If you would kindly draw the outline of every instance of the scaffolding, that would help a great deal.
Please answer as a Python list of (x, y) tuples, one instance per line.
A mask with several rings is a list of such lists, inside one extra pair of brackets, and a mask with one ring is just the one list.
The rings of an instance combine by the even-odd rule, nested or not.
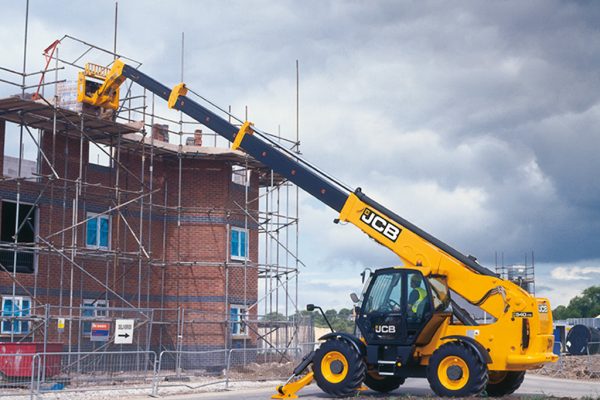
[(495, 254), (495, 272), (502, 278), (510, 281), (514, 283), (531, 294), (535, 296), (535, 262), (534, 253), (532, 250), (530, 257), (530, 259), (526, 253), (524, 256), (523, 262), (512, 263), (506, 264), (503, 251), (500, 255), (500, 261), (497, 252)]
[[(298, 275), (303, 264), (298, 255), (299, 211), (299, 189), (244, 153), (229, 150), (230, 143), (196, 122), (171, 114), (151, 96), (130, 82), (123, 88), (118, 110), (113, 113), (100, 110), (73, 109), (65, 100), (71, 77), (84, 68), (83, 60), (108, 66), (119, 57), (140, 68), (141, 63), (116, 51), (117, 24), (115, 11), (115, 43), (111, 51), (67, 34), (44, 50), (45, 67), (32, 73), (27, 70), (27, 38), (29, 9), (26, 5), (22, 72), (0, 66), (0, 83), (19, 89), (19, 95), (0, 100), (0, 122), (13, 123), (18, 132), (18, 157), (4, 157), (4, 166), (13, 165), (12, 172), (0, 178), (0, 191), (16, 205), (12, 240), (0, 242), (0, 279), (10, 284), (10, 309), (2, 311), (1, 324), (10, 323), (10, 335), (2, 335), (2, 340), (44, 342), (67, 342), (66, 351), (87, 351), (82, 335), (89, 335), (92, 321), (134, 319), (136, 336), (134, 343), (137, 350), (183, 350), (186, 336), (200, 327), (222, 327), (224, 348), (254, 346), (266, 348), (279, 348), (315, 340), (298, 310)], [(237, 216), (245, 230), (256, 230), (258, 254), (255, 259), (245, 256), (242, 262), (232, 263), (227, 253), (220, 259), (191, 259), (182, 255), (182, 222), (193, 217), (209, 220)], [(243, 200), (220, 208), (187, 205), (182, 190), (187, 160), (199, 157), (231, 165)], [(178, 275), (190, 267), (221, 273), (225, 283), (225, 310), (211, 311), (167, 306), (180, 301), (166, 292), (167, 276)], [(113, 246), (89, 246), (83, 233), (93, 218), (102, 225), (102, 215), (110, 218)], [(166, 159), (178, 180), (156, 188), (156, 168)], [(272, 135), (280, 144), (299, 154), (298, 115), (297, 111), (295, 139), (287, 139), (279, 133)], [(110, 185), (94, 179), (94, 164), (100, 164), (100, 157), (106, 164)], [(83, 281), (94, 286), (93, 304), (82, 304)], [(30, 275), (18, 271), (23, 258), (29, 257), (36, 266)], [(91, 216), (85, 212), (98, 201), (110, 202), (110, 207)], [(123, 348), (109, 341), (92, 345), (93, 352)], [(176, 143), (157, 140), (156, 130), (162, 129), (177, 138)], [(36, 160), (27, 160), (25, 153), (26, 142), (33, 143)], [(235, 341), (235, 330), (242, 327), (251, 340)], [(33, 224), (42, 205), (51, 218)], [(30, 308), (17, 304), (16, 298), (24, 295), (31, 299)], [(96, 152), (96, 163), (85, 158), (87, 145)], [(29, 323), (28, 334), (16, 334), (14, 327)], [(197, 146), (192, 132), (201, 133), (204, 146)], [(168, 246), (175, 246), (176, 259), (166, 257)], [(21, 240), (28, 228), (34, 232), (32, 241)], [(166, 232), (166, 220), (176, 223), (175, 231)], [(243, 308), (233, 313), (230, 305), (240, 303)], [(100, 276), (94, 267), (103, 264), (104, 276)], [(181, 80), (184, 71), (182, 34)], [(77, 169), (67, 163), (75, 156)], [(224, 114), (230, 121), (233, 117), (230, 108)], [(157, 284), (161, 291), (158, 298), (153, 290)], [(136, 285), (134, 298), (130, 295), (132, 283)], [(241, 291), (232, 285), (244, 282)], [(42, 274), (38, 263), (46, 263)], [(258, 183), (254, 191), (251, 179)], [(177, 279), (176, 298), (180, 289)], [(56, 305), (51, 299), (58, 296)]]

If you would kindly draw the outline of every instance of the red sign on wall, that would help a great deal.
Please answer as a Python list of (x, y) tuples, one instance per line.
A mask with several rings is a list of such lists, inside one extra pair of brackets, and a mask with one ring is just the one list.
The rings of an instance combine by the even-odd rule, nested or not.
[(110, 323), (100, 322), (91, 322), (91, 332), (90, 341), (108, 341), (109, 339), (110, 327)]

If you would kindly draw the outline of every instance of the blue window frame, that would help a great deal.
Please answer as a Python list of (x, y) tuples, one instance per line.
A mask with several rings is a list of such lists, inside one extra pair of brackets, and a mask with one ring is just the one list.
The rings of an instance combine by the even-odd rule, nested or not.
[(247, 327), (244, 321), (246, 318), (246, 314), (247, 312), (245, 307), (237, 305), (231, 305), (230, 309), (230, 313), (231, 333), (233, 335), (239, 336), (243, 335), (244, 336), (248, 335)]
[(231, 245), (230, 254), (232, 259), (237, 260), (244, 260), (247, 258), (248, 246), (248, 231), (244, 229), (232, 227), (230, 231), (230, 241)]
[(92, 213), (88, 213), (87, 216), (89, 219), (86, 224), (86, 247), (91, 248), (99, 248), (108, 249), (110, 246), (110, 217), (106, 215), (100, 215)]
[[(2, 317), (25, 317), (31, 315), (31, 299), (28, 297), (20, 297), (4, 296), (2, 299)], [(21, 321), (15, 319), (11, 320), (2, 320), (1, 331), (2, 334), (28, 334), (30, 330), (29, 325), (30, 327), (29, 321)]]

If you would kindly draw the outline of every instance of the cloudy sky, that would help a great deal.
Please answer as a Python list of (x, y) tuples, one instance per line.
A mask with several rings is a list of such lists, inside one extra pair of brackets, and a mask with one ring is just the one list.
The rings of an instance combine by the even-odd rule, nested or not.
[[(549, 297), (554, 305), (563, 304), (587, 286), (600, 283), (600, 37), (600, 3), (588, 1), (505, 1), (501, 2), (383, 1), (123, 1), (119, 2), (118, 51), (144, 63), (142, 70), (169, 86), (179, 81), (181, 31), (185, 32), (185, 81), (199, 93), (224, 106), (231, 104), (239, 115), (248, 104), (251, 119), (262, 129), (295, 136), (295, 59), (300, 63), (301, 148), (305, 157), (350, 185), (358, 187), (399, 214), (463, 252), (476, 255), (483, 264), (493, 268), (495, 252), (503, 253), (507, 264), (521, 263), (535, 250), (538, 295)], [(349, 306), (348, 292), (360, 290), (360, 272), (366, 267), (396, 265), (397, 258), (351, 226), (337, 226), (330, 223), (337, 214), (305, 195), (301, 201), (301, 256), (307, 267), (301, 270), (300, 303), (318, 302), (327, 307)], [(53, 1), (31, 0), (28, 66), (38, 70), (42, 64), (41, 51), (56, 38), (69, 34), (105, 47), (112, 48), (114, 1)], [(0, 20), (0, 64), (19, 70), (22, 66), (24, 1), (3, 4)], [(9, 94), (12, 89), (0, 84), (0, 95)]]

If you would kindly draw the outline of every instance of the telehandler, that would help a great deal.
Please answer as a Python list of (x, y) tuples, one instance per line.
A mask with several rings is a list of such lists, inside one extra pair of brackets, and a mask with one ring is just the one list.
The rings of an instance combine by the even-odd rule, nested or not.
[[(353, 190), (279, 144), (247, 121), (237, 127), (190, 98), (183, 82), (171, 89), (118, 59), (102, 78), (103, 82), (90, 89), (85, 76), (80, 77), (81, 99), (91, 104), (113, 107), (118, 103), (118, 87), (127, 78), (168, 101), (169, 107), (179, 110), (232, 142), (232, 148), (239, 148), (338, 212), (339, 216), (334, 222), (352, 223), (373, 239), (396, 254), (402, 262), (402, 266), (378, 269), (367, 278), (361, 297), (355, 296), (357, 335), (333, 331), (323, 336), (319, 348), (307, 355), (287, 382), (278, 388), (274, 398), (297, 398), (296, 392), (314, 380), (323, 391), (334, 396), (351, 396), (366, 386), (381, 393), (397, 389), (409, 377), (426, 377), (433, 391), (439, 396), (462, 397), (477, 395), (485, 391), (490, 396), (502, 396), (514, 392), (522, 383), (526, 370), (541, 368), (545, 363), (554, 362), (551, 307), (547, 299), (534, 297), (517, 285), (500, 277), (478, 263), (475, 257), (465, 255), (424, 231), (364, 194), (360, 188)], [(478, 322), (451, 297), (459, 297), (488, 314), (491, 319), (486, 323)]]

